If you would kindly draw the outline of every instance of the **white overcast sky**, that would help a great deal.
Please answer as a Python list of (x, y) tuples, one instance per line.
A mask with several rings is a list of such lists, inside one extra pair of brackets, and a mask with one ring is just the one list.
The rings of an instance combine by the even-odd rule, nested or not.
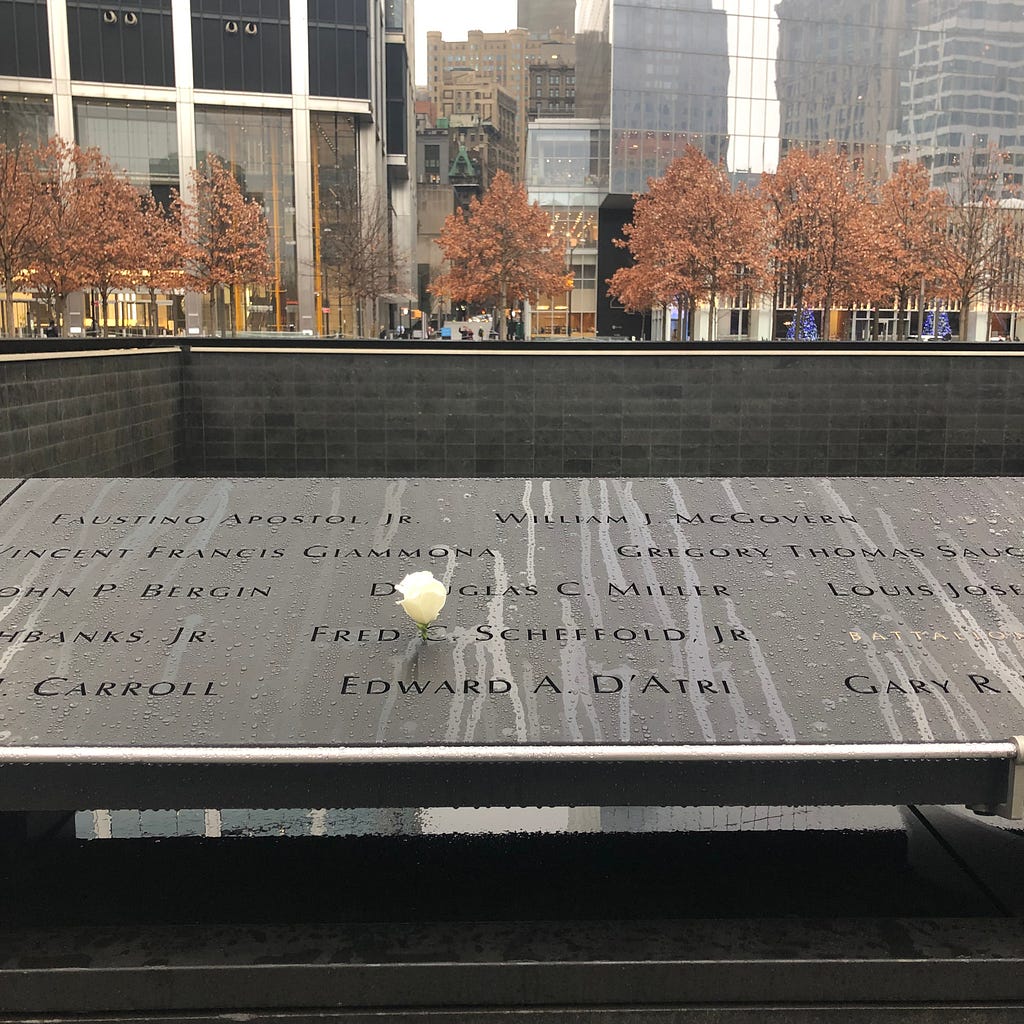
[(426, 84), (426, 58), (425, 41), (427, 31), (440, 31), (446, 40), (463, 40), (467, 38), (467, 30), (474, 29), (491, 32), (502, 31), (516, 27), (517, 13), (517, 0), (485, 0), (479, 3), (468, 3), (463, 0), (415, 0), (414, 14), (416, 37), (416, 80), (418, 84)]

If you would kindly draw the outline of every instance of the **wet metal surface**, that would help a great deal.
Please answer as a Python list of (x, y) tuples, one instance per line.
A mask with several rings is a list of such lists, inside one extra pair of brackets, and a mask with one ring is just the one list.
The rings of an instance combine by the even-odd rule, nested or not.
[[(0, 506), (0, 737), (6, 747), (395, 747), (559, 745), (908, 745), (1001, 743), (1024, 730), (1024, 592), (1021, 483), (1010, 479), (846, 480), (29, 480)], [(428, 568), (450, 588), (450, 597), (425, 642), (396, 603), (395, 582)]]

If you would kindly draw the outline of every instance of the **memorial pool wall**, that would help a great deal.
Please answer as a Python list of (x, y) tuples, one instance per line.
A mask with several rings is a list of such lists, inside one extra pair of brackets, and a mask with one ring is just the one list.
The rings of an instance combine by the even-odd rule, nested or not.
[(649, 344), (548, 350), (530, 344), (483, 350), (470, 346), (431, 350), (361, 347), (292, 349), (221, 347), (196, 341), (191, 344), (108, 352), (0, 353), (0, 476), (560, 476), (1017, 475), (1024, 471), (1024, 352), (1005, 347), (961, 350), (714, 348), (675, 350)]

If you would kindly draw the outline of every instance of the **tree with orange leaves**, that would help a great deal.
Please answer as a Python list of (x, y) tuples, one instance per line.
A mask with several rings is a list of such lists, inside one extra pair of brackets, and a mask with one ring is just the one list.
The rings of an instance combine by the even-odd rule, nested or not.
[(132, 287), (138, 291), (147, 291), (149, 295), (149, 325), (155, 329), (158, 324), (157, 295), (159, 291), (179, 291), (188, 287), (191, 282), (185, 266), (187, 253), (183, 238), (176, 192), (172, 192), (170, 208), (165, 210), (149, 192), (142, 195), (134, 217), (133, 230), (130, 237), (131, 249), (127, 272)]
[(661, 179), (650, 179), (647, 193), (637, 199), (632, 222), (625, 226), (619, 245), (630, 249), (635, 266), (620, 269), (609, 281), (610, 292), (631, 308), (639, 301), (667, 302), (673, 299), (689, 310), (691, 324), (696, 304), (706, 302), (709, 307), (708, 340), (715, 338), (718, 300), (723, 296), (736, 295), (757, 279), (762, 269), (761, 212), (746, 190), (733, 190), (725, 168), (715, 165), (697, 148), (688, 144), (684, 155), (669, 165)]
[(920, 162), (904, 161), (898, 164), (893, 175), (878, 187), (876, 210), (878, 221), (879, 243), (875, 251), (880, 271), (880, 284), (890, 297), (896, 296), (896, 337), (903, 338), (909, 331), (909, 300), (923, 291), (928, 284), (937, 284), (942, 270), (942, 256), (949, 210), (945, 192), (931, 187), (927, 168)]
[(93, 190), (93, 211), (94, 219), (91, 235), (92, 265), (87, 284), (99, 292), (99, 307), (104, 334), (108, 327), (108, 308), (110, 295), (131, 285), (129, 272), (138, 226), (140, 195), (125, 174), (117, 172), (107, 158), (100, 156), (91, 170)]
[(190, 274), (194, 282), (210, 294), (214, 330), (220, 329), (216, 291), (221, 287), (229, 288), (232, 310), (236, 304), (237, 289), (250, 285), (268, 284), (274, 279), (268, 252), (268, 228), (261, 204), (255, 199), (247, 199), (234, 175), (215, 155), (209, 155), (203, 166), (192, 170), (191, 195), (189, 201), (180, 201), (181, 220)]
[(84, 149), (55, 136), (37, 154), (37, 170), (40, 176), (41, 199), (36, 226), (38, 234), (36, 251), (30, 268), (33, 285), (51, 295), (58, 323), (63, 322), (67, 296), (95, 283), (95, 263), (100, 254), (103, 227), (99, 222), (102, 206), (102, 170), (106, 162), (97, 148)]
[[(823, 309), (821, 338), (828, 341), (832, 305), (867, 287), (864, 277), (869, 257), (880, 242), (874, 230), (863, 174), (845, 156), (828, 150), (814, 154), (799, 148), (789, 151), (774, 173), (764, 174), (758, 187), (768, 212), (771, 253), (776, 275), (776, 295), (785, 281), (791, 287), (798, 312), (820, 302)], [(796, 339), (801, 337), (802, 317), (796, 316)]]
[(609, 293), (621, 303), (625, 309), (635, 313), (645, 313), (657, 306), (666, 306), (673, 300), (678, 298), (677, 281), (657, 271), (646, 261), (617, 269), (609, 281)]
[(10, 146), (0, 144), (0, 274), (3, 280), (4, 296), (4, 328), (8, 334), (13, 334), (14, 310), (13, 294), (17, 283), (23, 278), (31, 263), (38, 246), (39, 236), (38, 223), (43, 196), (40, 177), (37, 171), (37, 151), (20, 140)]
[(541, 294), (560, 292), (565, 288), (564, 238), (552, 234), (550, 216), (535, 203), (530, 205), (524, 186), (513, 183), (507, 173), (498, 171), (482, 200), (471, 198), (468, 211), (460, 209), (447, 217), (437, 242), (450, 268), (428, 286), (432, 294), (472, 302), (495, 301), (498, 313), (497, 335), (505, 337), (507, 304), (527, 299), (533, 301)]

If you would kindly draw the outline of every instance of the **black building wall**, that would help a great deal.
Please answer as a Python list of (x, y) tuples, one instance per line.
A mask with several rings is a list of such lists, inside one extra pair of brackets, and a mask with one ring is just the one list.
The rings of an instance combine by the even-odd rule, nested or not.
[(614, 244), (614, 240), (623, 238), (623, 227), (632, 220), (634, 203), (631, 196), (621, 195), (609, 195), (601, 205), (598, 218), (598, 252), (597, 257), (598, 277), (596, 323), (596, 332), (598, 337), (641, 338), (649, 334), (649, 319), (642, 315), (629, 312), (619, 303), (610, 297), (605, 283), (618, 268), (631, 265), (632, 259), (628, 251)]

